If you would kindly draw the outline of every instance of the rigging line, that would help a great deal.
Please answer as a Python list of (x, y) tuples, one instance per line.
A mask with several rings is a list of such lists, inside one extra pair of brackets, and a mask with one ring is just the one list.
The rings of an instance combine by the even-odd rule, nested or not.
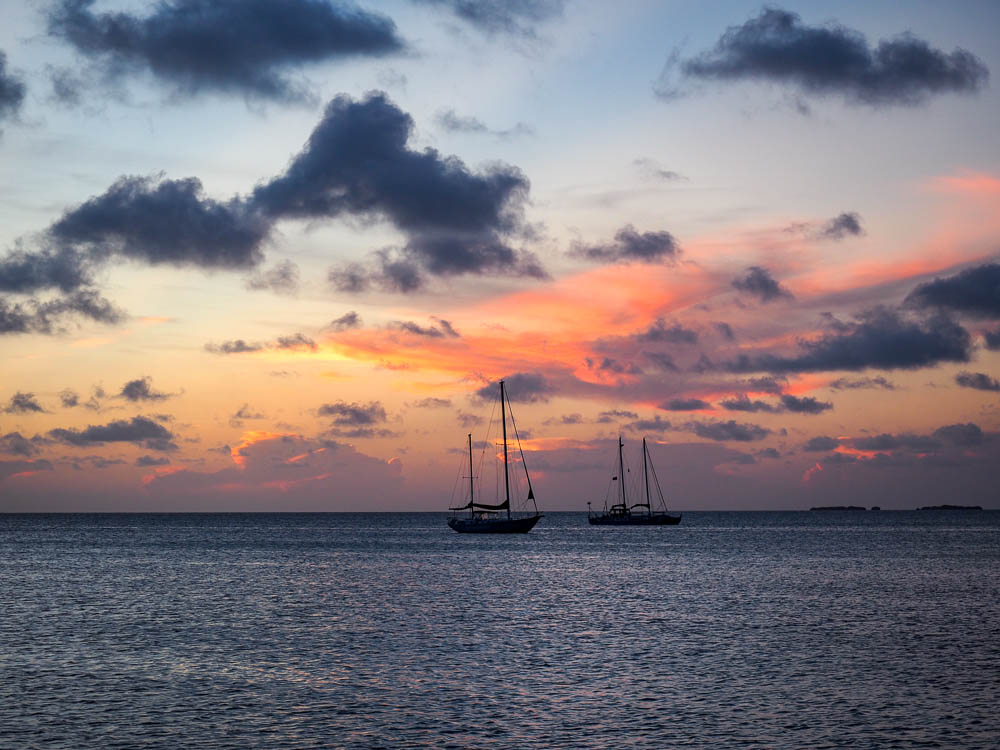
[(527, 482), (528, 486), (528, 498), (532, 500), (536, 512), (537, 514), (537, 503), (535, 499), (531, 482), (528, 472), (526, 462), (516, 426), (516, 423), (512, 411), (510, 411), (510, 415), (513, 429), (515, 434), (515, 438), (518, 444), (518, 449), (521, 456), (522, 464)]
[(660, 504), (665, 512), (667, 509), (663, 494), (656, 472), (655, 467), (653, 464), (650, 455), (649, 468), (651, 472), (652, 472), (658, 495)]

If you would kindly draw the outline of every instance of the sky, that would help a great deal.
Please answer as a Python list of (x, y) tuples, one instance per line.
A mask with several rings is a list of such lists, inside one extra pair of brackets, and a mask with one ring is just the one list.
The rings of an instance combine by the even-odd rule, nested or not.
[(627, 2), (576, 0), (392, 0), (354, 5), (333, 0), (0, 1), (0, 511), (441, 511), (461, 500), (469, 433), (480, 457), (493, 458), (497, 381), (505, 380), (533, 490), (542, 511), (577, 510), (604, 503), (620, 435), (635, 466), (644, 436), (671, 510), (765, 510), (848, 504), (901, 509), (943, 503), (1000, 506), (1000, 186), (999, 5), (994, 2)]

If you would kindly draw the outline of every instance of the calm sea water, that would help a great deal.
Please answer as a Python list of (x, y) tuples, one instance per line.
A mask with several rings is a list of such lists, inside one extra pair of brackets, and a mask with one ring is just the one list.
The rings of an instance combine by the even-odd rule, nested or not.
[(591, 528), (581, 514), (549, 514), (529, 536), (483, 537), (454, 534), (438, 514), (70, 515), (0, 516), (0, 748), (553, 748), (997, 748), (1000, 742), (1000, 512), (802, 513), (688, 513), (679, 527), (648, 529)]

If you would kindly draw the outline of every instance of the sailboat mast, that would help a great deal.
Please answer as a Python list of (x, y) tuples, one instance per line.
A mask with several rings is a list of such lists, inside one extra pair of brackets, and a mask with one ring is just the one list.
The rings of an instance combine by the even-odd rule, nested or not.
[(508, 520), (511, 516), (510, 505), (509, 476), (508, 465), (508, 447), (507, 442), (506, 419), (504, 381), (500, 379), (500, 394), (502, 418), (503, 443), (504, 461), (505, 494), (507, 509)]
[(621, 435), (619, 437), (619, 477), (621, 488), (621, 502), (624, 510), (627, 510), (625, 482), (623, 463), (623, 443)]
[(474, 516), (474, 489), (473, 466), (472, 449), (471, 432), (468, 436), (469, 454), (470, 478), (470, 510)]
[(643, 465), (644, 475), (645, 497), (648, 515), (652, 515), (652, 511), (650, 502), (647, 463), (647, 452), (646, 439), (644, 436), (643, 441)]

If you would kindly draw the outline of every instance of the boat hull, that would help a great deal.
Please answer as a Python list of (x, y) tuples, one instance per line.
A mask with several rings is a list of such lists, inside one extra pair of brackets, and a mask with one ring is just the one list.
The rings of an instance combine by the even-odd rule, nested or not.
[(459, 533), (498, 534), (525, 533), (530, 531), (542, 516), (542, 514), (521, 518), (494, 518), (490, 519), (472, 518), (452, 518), (448, 520), (449, 527)]
[(623, 526), (652, 526), (675, 525), (680, 523), (682, 516), (679, 515), (675, 516), (667, 514), (655, 514), (651, 515), (617, 516), (596, 515), (588, 517), (590, 525)]

